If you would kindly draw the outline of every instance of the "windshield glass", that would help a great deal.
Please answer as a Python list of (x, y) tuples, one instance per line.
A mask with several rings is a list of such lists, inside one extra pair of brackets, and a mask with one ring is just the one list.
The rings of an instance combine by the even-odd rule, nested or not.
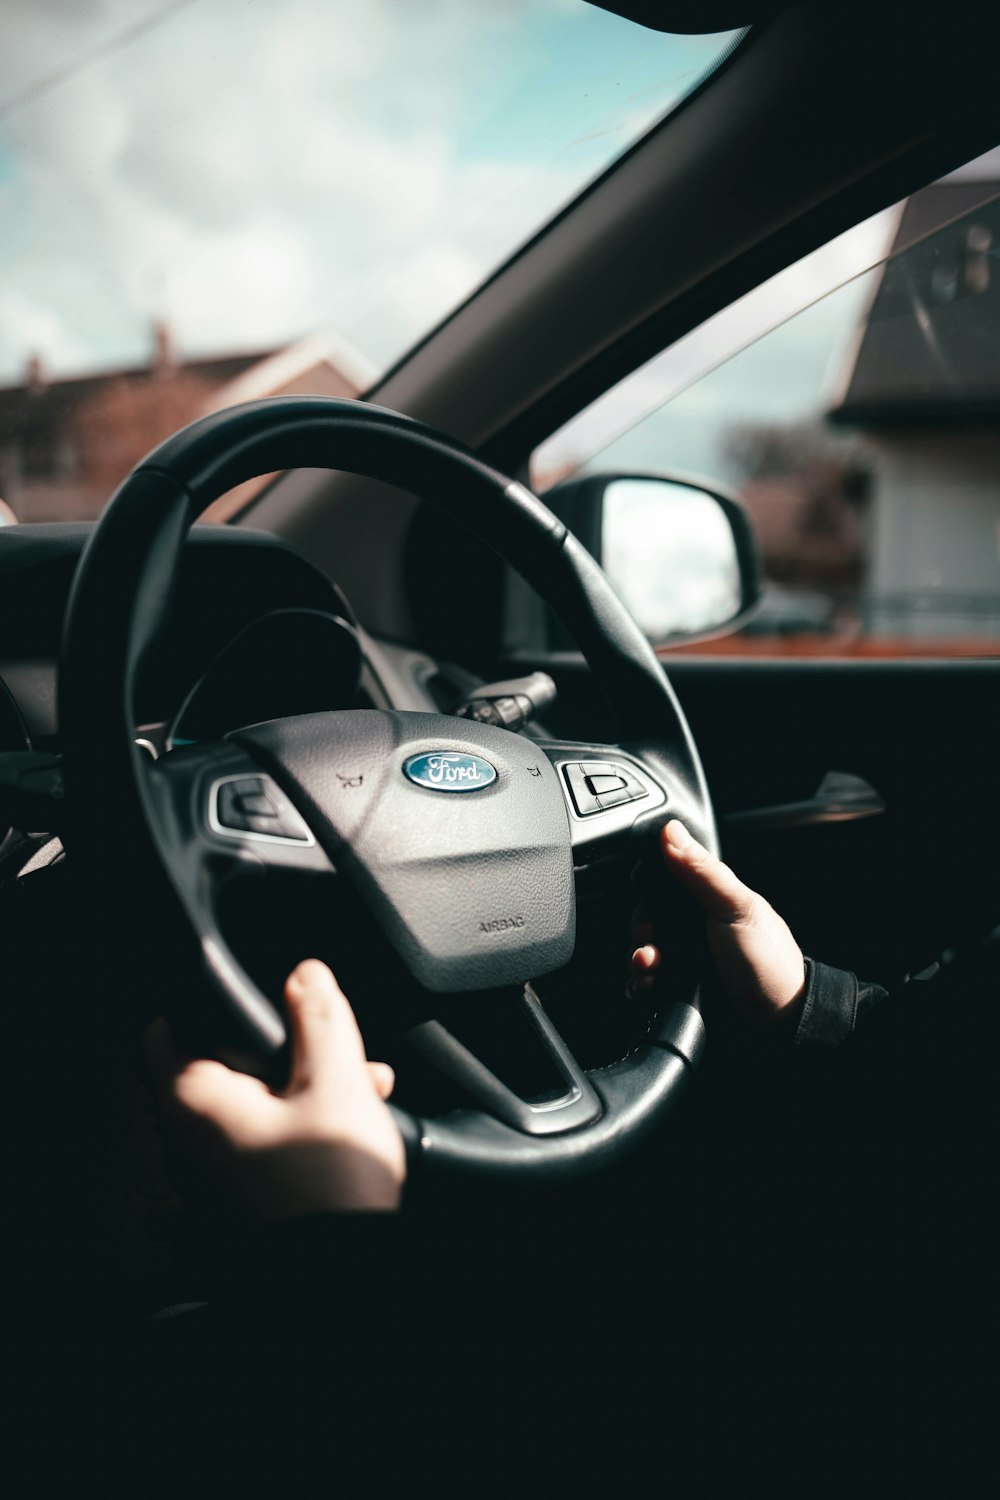
[[(358, 392), (367, 386), (696, 83), (740, 35), (676, 36), (653, 32), (575, 0), (284, 0), (280, 5), (241, 0), (116, 0), (74, 5), (7, 0), (0, 29), (0, 387), (38, 392), (71, 379), (152, 368), (174, 380), (160, 403), (169, 430), (201, 408), (276, 391)], [(22, 451), (14, 468), (79, 467), (78, 440), (62, 430), (60, 454)], [(115, 392), (117, 424), (153, 441), (135, 393)], [(121, 454), (105, 453), (99, 482), (116, 481), (135, 444), (120, 436)], [(19, 511), (9, 472), (0, 493)]]

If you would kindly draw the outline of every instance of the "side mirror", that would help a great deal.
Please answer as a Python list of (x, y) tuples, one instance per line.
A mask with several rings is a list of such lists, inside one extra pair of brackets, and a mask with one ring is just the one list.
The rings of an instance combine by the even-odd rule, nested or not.
[(645, 634), (658, 645), (687, 641), (735, 629), (750, 617), (761, 598), (761, 577), (756, 540), (747, 514), (736, 498), (695, 481), (651, 474), (591, 475), (561, 483), (545, 494), (546, 502), (597, 559)]

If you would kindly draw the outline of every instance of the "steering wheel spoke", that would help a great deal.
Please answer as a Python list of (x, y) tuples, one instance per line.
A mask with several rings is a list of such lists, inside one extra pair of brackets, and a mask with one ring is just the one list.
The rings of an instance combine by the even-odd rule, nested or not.
[(240, 747), (226, 741), (209, 741), (172, 751), (147, 767), (146, 776), (164, 839), (169, 842), (174, 856), (199, 869), (270, 867), (327, 874), (335, 873), (332, 864), (300, 810), (274, 778)]
[(713, 848), (716, 833), (697, 782), (693, 784), (689, 768), (661, 742), (648, 737), (614, 744), (562, 740), (541, 743), (542, 749), (557, 771), (565, 799), (575, 863), (578, 869), (622, 850), (629, 843), (656, 831), (671, 818), (680, 818), (700, 841)]
[(423, 1021), (406, 1034), (412, 1048), (457, 1086), (479, 1107), (499, 1122), (525, 1135), (547, 1136), (582, 1127), (599, 1118), (602, 1109), (598, 1095), (544, 1009), (535, 989), (528, 983), (511, 1002), (528, 1026), (546, 1070), (530, 1091), (516, 1089), (441, 1022), (434, 1019)]
[(662, 766), (656, 774), (641, 756), (620, 746), (561, 741), (545, 743), (542, 748), (556, 770), (565, 800), (575, 865), (587, 865), (620, 849), (629, 839), (661, 825), (670, 815), (673, 801)]
[(182, 985), (168, 1001), (170, 1017), (179, 1035), (193, 1051), (207, 1046), (232, 1066), (279, 1084), (287, 1069), (287, 1040), (281, 1012), (271, 995), (262, 993), (228, 941), (224, 909), (237, 910), (246, 905), (246, 883), (259, 881), (273, 871), (287, 878), (334, 879), (334, 867), (300, 812), (274, 780), (243, 749), (227, 741), (206, 741), (170, 751), (154, 762), (138, 752), (133, 764), (161, 862), (179, 912), (200, 956), (201, 986)]

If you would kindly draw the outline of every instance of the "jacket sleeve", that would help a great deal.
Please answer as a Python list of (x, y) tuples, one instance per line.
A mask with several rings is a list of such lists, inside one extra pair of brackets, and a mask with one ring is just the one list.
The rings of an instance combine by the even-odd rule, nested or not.
[(859, 981), (854, 973), (806, 959), (806, 986), (803, 1003), (793, 1042), (796, 1054), (820, 1054), (841, 1046), (851, 1038), (860, 1019), (887, 999), (887, 993), (880, 985)]
[(944, 1056), (978, 1071), (986, 1057), (995, 1057), (1000, 1040), (1000, 929), (997, 925), (976, 943), (966, 943), (960, 951), (949, 949), (925, 969), (911, 975), (890, 993), (878, 984), (858, 980), (855, 974), (806, 959), (806, 988), (793, 1040), (794, 1052), (804, 1058), (828, 1056), (861, 1033), (867, 1050), (877, 1053), (889, 1047), (898, 1055), (904, 1048), (912, 1062), (922, 1057), (939, 1067)]

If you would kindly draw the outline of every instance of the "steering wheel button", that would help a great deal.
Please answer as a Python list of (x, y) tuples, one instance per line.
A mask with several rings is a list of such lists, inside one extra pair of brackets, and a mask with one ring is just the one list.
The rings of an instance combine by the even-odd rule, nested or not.
[(285, 836), (283, 827), (277, 816), (245, 815), (244, 824), (246, 831), (275, 836)]
[(647, 797), (649, 793), (643, 788), (634, 789), (624, 786), (616, 790), (602, 794), (599, 800), (602, 811)]
[(600, 797), (617, 792), (627, 790), (627, 784), (623, 776), (617, 773), (617, 768), (608, 766), (606, 774), (586, 776), (586, 784), (589, 791), (595, 796)]
[(601, 807), (596, 796), (588, 785), (587, 767), (580, 764), (563, 765), (563, 773), (576, 811), (582, 817), (589, 816), (600, 811)]
[[(214, 806), (209, 815), (210, 822), (215, 831), (224, 834), (268, 839), (311, 846), (315, 841), (303, 818), (269, 777), (226, 780), (218, 782), (212, 794)], [(240, 792), (250, 784), (257, 790)]]
[(233, 818), (240, 818), (241, 815), (237, 812), (236, 799), (234, 783), (230, 782), (221, 784), (218, 790), (218, 815), (221, 822), (227, 826), (231, 824)]
[(259, 794), (241, 795), (237, 794), (235, 801), (236, 810), (242, 813), (274, 818), (278, 816), (277, 810), (268, 796), (258, 793)]
[(225, 790), (229, 790), (232, 795), (239, 797), (261, 794), (264, 790), (263, 780), (259, 777), (242, 778), (226, 784)]

